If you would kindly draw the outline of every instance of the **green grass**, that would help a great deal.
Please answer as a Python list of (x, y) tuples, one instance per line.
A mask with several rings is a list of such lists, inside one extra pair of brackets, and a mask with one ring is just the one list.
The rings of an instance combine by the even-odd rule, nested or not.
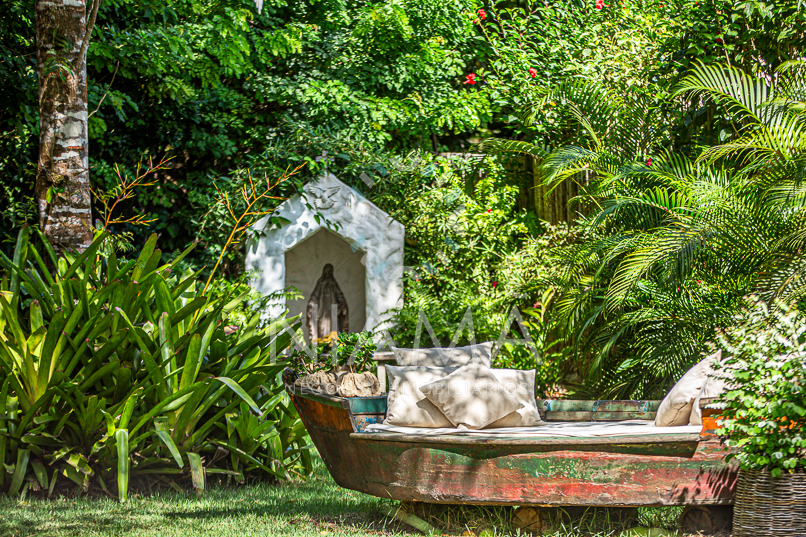
[[(262, 484), (209, 488), (202, 497), (162, 489), (148, 494), (133, 494), (127, 503), (121, 504), (110, 498), (66, 497), (48, 500), (28, 497), (25, 501), (8, 498), (0, 499), (0, 536), (51, 537), (109, 537), (240, 537), (278, 535), (322, 537), (419, 534), (410, 528), (390, 520), (382, 514), (385, 509), (398, 503), (339, 488), (317, 457), (314, 474), (306, 481), (274, 485)], [(508, 533), (510, 508), (454, 506), (439, 509), (430, 520), (454, 535), (460, 535), (465, 528), (482, 535), (504, 535)], [(607, 519), (607, 511), (602, 521), (600, 517), (576, 522), (566, 530), (556, 533), (556, 537), (619, 536)], [(642, 524), (673, 526), (678, 509), (643, 510), (639, 518)]]
[(315, 472), (307, 481), (276, 485), (260, 484), (210, 488), (200, 497), (162, 490), (146, 495), (133, 494), (124, 505), (110, 498), (73, 497), (47, 500), (29, 498), (23, 501), (6, 498), (0, 500), (0, 536), (51, 537), (79, 536), (84, 537), (108, 536), (143, 537), (238, 537), (280, 535), (307, 536), (331, 536), (374, 535), (394, 532), (381, 513), (381, 505), (390, 506), (392, 502), (337, 487), (321, 462), (317, 461)]

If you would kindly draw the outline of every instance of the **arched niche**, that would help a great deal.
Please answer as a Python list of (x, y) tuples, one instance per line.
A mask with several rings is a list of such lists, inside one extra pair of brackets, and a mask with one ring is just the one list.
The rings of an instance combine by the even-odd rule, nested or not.
[[(360, 332), (366, 325), (366, 269), (361, 260), (366, 253), (360, 249), (353, 250), (349, 243), (332, 231), (321, 228), (285, 252), (286, 286), (292, 286), (300, 290), (304, 297), (297, 300), (291, 300), (286, 303), (291, 317), (300, 314), (305, 321), (308, 300), (322, 274), (323, 267), (327, 264), (333, 265), (334, 270), (333, 274), (347, 302), (349, 311), (349, 326), (351, 332)], [(305, 340), (309, 341), (308, 331), (304, 330)]]

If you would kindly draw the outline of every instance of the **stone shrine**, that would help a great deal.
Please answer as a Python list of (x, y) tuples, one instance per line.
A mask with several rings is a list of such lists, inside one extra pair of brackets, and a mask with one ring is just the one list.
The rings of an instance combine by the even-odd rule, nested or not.
[(270, 227), (270, 219), (265, 217), (252, 226), (257, 235), (247, 244), (246, 269), (259, 272), (252, 286), (265, 295), (277, 293), (289, 286), (299, 289), (304, 298), (273, 305), (268, 314), (276, 317), (287, 306), (291, 317), (301, 314), (304, 337), (309, 343), (312, 337), (320, 339), (337, 330), (357, 332), (364, 330), (375, 330), (389, 318), (389, 310), (402, 307), (404, 228), (356, 190), (341, 182), (332, 173), (304, 186), (303, 195), (296, 195), (280, 205), (273, 215), (283, 222), (279, 227)]

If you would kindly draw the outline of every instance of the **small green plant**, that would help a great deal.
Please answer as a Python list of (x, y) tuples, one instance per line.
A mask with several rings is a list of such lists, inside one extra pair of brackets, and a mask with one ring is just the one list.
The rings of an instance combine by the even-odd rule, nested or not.
[(316, 372), (321, 370), (332, 372), (338, 369), (346, 368), (351, 372), (370, 371), (374, 364), (372, 359), (377, 347), (373, 340), (371, 332), (366, 331), (359, 333), (339, 333), (335, 344), (327, 337), (315, 345), (307, 348), (295, 347), (290, 354), (291, 368), (303, 375)]
[(373, 365), (373, 355), (377, 349), (377, 345), (373, 341), (371, 332), (366, 331), (359, 333), (340, 333), (338, 339), (336, 347), (337, 365), (349, 368), (351, 372), (369, 371)]
[(779, 302), (769, 305), (755, 296), (748, 300), (748, 309), (740, 322), (719, 337), (723, 352), (729, 357), (719, 374), (730, 378), (729, 390), (720, 397), (725, 405), (720, 433), (727, 437), (726, 444), (736, 451), (728, 456), (735, 457), (744, 469), (768, 469), (775, 478), (785, 472), (803, 471), (806, 466), (806, 345), (803, 338), (806, 331), (806, 316), (795, 308)]

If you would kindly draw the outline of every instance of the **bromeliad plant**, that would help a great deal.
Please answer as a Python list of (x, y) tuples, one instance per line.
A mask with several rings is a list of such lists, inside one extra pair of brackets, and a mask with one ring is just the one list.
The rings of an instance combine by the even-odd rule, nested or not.
[(806, 341), (806, 315), (796, 309), (779, 302), (770, 306), (756, 297), (749, 300), (750, 307), (742, 320), (720, 337), (723, 353), (729, 356), (722, 371), (717, 374), (730, 378), (729, 390), (720, 397), (725, 405), (720, 433), (727, 436), (726, 444), (736, 451), (728, 456), (736, 458), (743, 469), (766, 469), (776, 478), (784, 472), (804, 471), (806, 467)]
[(103, 232), (82, 255), (58, 257), (42, 236), (39, 249), (30, 240), (28, 227), (21, 230), (12, 260), (0, 254), (0, 267), (5, 275), (0, 286), (0, 383), (0, 459), (12, 476), (0, 471), (0, 486), (12, 494), (39, 489), (54, 490), (58, 480), (72, 481), (83, 490), (95, 485), (108, 492), (114, 489), (124, 502), (131, 479), (149, 475), (175, 486), (175, 479), (190, 478), (197, 492), (203, 491), (207, 475), (226, 474), (241, 483), (251, 472), (282, 479), (312, 471), (303, 427), (276, 377), (284, 366), (274, 359), (292, 340), (278, 322), (258, 331), (258, 313), (231, 335), (221, 320), (246, 297), (205, 297), (197, 273), (173, 274), (176, 265), (190, 250), (164, 265), (153, 235), (135, 260), (118, 259), (114, 252), (105, 259), (97, 255), (106, 236)]

